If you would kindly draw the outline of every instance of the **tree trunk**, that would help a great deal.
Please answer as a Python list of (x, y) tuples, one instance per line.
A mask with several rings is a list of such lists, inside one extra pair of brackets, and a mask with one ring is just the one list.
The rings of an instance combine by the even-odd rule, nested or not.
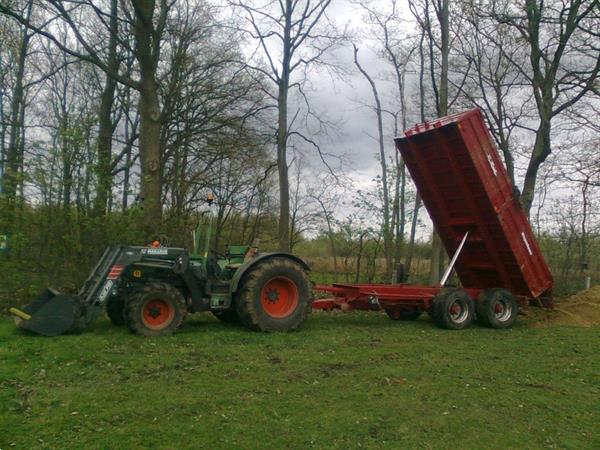
[(432, 234), (432, 249), (430, 263), (430, 284), (434, 285), (438, 284), (441, 278), (441, 266), (443, 262), (443, 248), (441, 240), (436, 230)]
[[(25, 27), (23, 27), (19, 51), (12, 98), (11, 102), (10, 133), (8, 146), (6, 150), (4, 172), (2, 181), (3, 185), (2, 190), (12, 208), (17, 194), (17, 190), (19, 183), (19, 163), (21, 159), (20, 148), (23, 148), (20, 142), (23, 124), (21, 120), (21, 113), (25, 96), (24, 87), (24, 74), (30, 38), (30, 31)], [(27, 18), (30, 18), (32, 7), (31, 0), (28, 5)], [(11, 220), (9, 218), (9, 229)]]
[(72, 166), (73, 149), (71, 144), (69, 141), (69, 129), (70, 125), (68, 116), (68, 112), (66, 108), (66, 100), (67, 90), (66, 86), (62, 93), (63, 97), (61, 106), (62, 110), (61, 112), (62, 116), (60, 120), (60, 129), (59, 127), (61, 152), (63, 165), (62, 182), (62, 198), (63, 208), (66, 212), (69, 208), (71, 200), (71, 193), (73, 181)]
[(551, 141), (550, 137), (551, 123), (551, 119), (542, 119), (537, 132), (533, 150), (525, 176), (524, 183), (521, 195), (521, 203), (524, 211), (529, 219), (529, 217), (534, 198), (538, 172), (541, 165), (546, 159), (550, 153), (551, 149)]
[(404, 238), (406, 226), (406, 168), (405, 164), (402, 159), (400, 162), (400, 185), (399, 224), (396, 237), (397, 241), (396, 262), (399, 263), (401, 258), (404, 245)]
[(279, 251), (290, 251), (290, 208), (289, 181), (287, 159), (288, 117), (288, 96), (291, 58), (291, 38), (292, 16), (292, 4), (291, 0), (286, 0), (285, 20), (283, 46), (282, 73), (279, 80), (278, 105), (277, 159), (279, 180), (280, 200), (279, 231)]
[(335, 244), (335, 237), (330, 213), (321, 199), (315, 195), (314, 200), (318, 202), (323, 212), (326, 221), (327, 227), (327, 233), (333, 260), (334, 278), (334, 282), (337, 282), (338, 263), (337, 258), (337, 254)]
[(354, 44), (354, 61), (356, 66), (370, 84), (375, 102), (375, 108), (377, 119), (378, 134), (379, 152), (381, 168), (383, 199), (383, 225), (382, 229), (384, 242), (384, 253), (386, 264), (386, 273), (385, 278), (389, 283), (392, 273), (392, 242), (390, 228), (390, 204), (388, 182), (387, 164), (386, 159), (384, 143), (382, 109), (377, 88), (373, 80), (360, 64), (358, 60), (358, 49)]
[(417, 194), (415, 200), (412, 219), (411, 230), (408, 248), (406, 253), (405, 266), (405, 272), (409, 277), (410, 274), (413, 258), (415, 246), (416, 230), (418, 222), (418, 216), (421, 205), (421, 199), (418, 193)]
[(152, 233), (156, 231), (156, 227), (161, 221), (162, 207), (160, 199), (161, 189), (160, 144), (160, 113), (156, 82), (153, 78), (144, 78), (142, 82), (139, 105), (140, 117), (140, 124), (139, 147), (142, 172), (140, 197), (144, 208), (144, 225), (147, 232)]
[[(0, 194), (3, 193), (5, 156), (6, 144), (5, 142), (7, 126), (7, 120), (5, 119), (4, 102), (4, 97), (5, 91), (0, 87)], [(1, 53), (0, 55), (0, 66), (4, 64)]]
[[(439, 83), (439, 101), (437, 105), (437, 109), (438, 117), (442, 117), (448, 114), (448, 79), (449, 57), (449, 7), (448, 0), (441, 0), (441, 6), (437, 11), (437, 15), (440, 26), (441, 36), (441, 71)], [(430, 263), (430, 284), (437, 284), (441, 277), (442, 268), (444, 257), (444, 252), (441, 240), (434, 226), (434, 231), (432, 235), (432, 251)]]
[[(396, 222), (394, 230), (395, 236), (395, 243), (394, 260), (396, 269), (401, 261), (404, 245), (404, 237), (406, 226), (406, 170), (405, 163), (399, 151), (395, 148), (396, 175), (396, 179), (394, 209), (394, 219)], [(405, 76), (407, 68), (407, 62), (405, 62), (402, 66), (390, 44), (389, 36), (386, 24), (384, 28), (385, 32), (385, 47), (389, 57), (393, 64), (395, 72), (400, 104), (401, 124), (403, 130), (407, 130), (407, 116), (405, 82)], [(398, 121), (396, 116), (394, 131), (394, 136), (399, 136)], [(395, 278), (397, 271), (394, 271), (394, 277), (393, 282), (398, 282)], [(407, 61), (414, 49), (412, 49), (407, 57)]]
[(580, 271), (580, 275), (582, 275), (589, 269), (588, 252), (588, 233), (587, 226), (589, 202), (588, 197), (589, 182), (589, 178), (586, 178), (583, 183), (582, 188), (583, 212), (582, 210), (581, 227), (580, 252), (580, 263), (579, 267)]
[(442, 0), (441, 10), (437, 12), (440, 25), (441, 37), (441, 69), (439, 91), (438, 116), (441, 117), (447, 115), (448, 105), (448, 81), (449, 59), (449, 0)]
[(161, 220), (162, 211), (161, 196), (161, 154), (160, 139), (161, 123), (160, 110), (156, 72), (159, 56), (158, 52), (160, 47), (157, 42), (158, 37), (153, 24), (153, 18), (155, 6), (155, 1), (143, 1), (135, 1), (136, 19), (134, 24), (136, 43), (136, 57), (139, 63), (140, 76), (139, 89), (140, 94), (139, 101), (140, 126), (139, 143), (141, 170), (141, 181), (140, 198), (144, 212), (144, 226), (146, 233), (151, 234), (156, 232)]
[(354, 283), (359, 283), (360, 279), (361, 265), (363, 253), (364, 237), (364, 233), (359, 234), (359, 244), (358, 253), (356, 257), (356, 270)]
[[(112, 139), (114, 128), (111, 115), (117, 83), (115, 79), (107, 75), (103, 91), (101, 95), (101, 101), (98, 116), (99, 127), (98, 132), (97, 154), (98, 154), (97, 174), (98, 180), (94, 205), (94, 214), (99, 215), (105, 215), (108, 198), (111, 194), (112, 179), (111, 170), (112, 146)], [(118, 72), (117, 47), (117, 35), (118, 31), (117, 14), (118, 0), (111, 0), (111, 12), (109, 30), (110, 35), (109, 40), (107, 65), (111, 71)]]

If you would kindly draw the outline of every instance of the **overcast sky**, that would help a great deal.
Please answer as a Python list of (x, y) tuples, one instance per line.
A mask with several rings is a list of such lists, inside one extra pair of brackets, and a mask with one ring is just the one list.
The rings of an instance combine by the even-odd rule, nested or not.
[[(335, 133), (331, 133), (328, 138), (321, 140), (323, 148), (327, 152), (345, 157), (344, 171), (351, 183), (350, 196), (355, 189), (373, 189), (375, 185), (372, 181), (380, 172), (380, 165), (376, 156), (378, 152), (376, 115), (370, 107), (374, 104), (372, 91), (366, 79), (354, 68), (352, 42), (359, 47), (359, 57), (361, 64), (376, 81), (384, 108), (397, 111), (399, 107), (395, 85), (385, 79), (386, 74), (391, 70), (391, 66), (377, 56), (374, 52), (380, 45), (373, 37), (373, 33), (364, 21), (364, 12), (350, 1), (334, 0), (329, 11), (329, 17), (334, 19), (340, 29), (348, 26), (352, 32), (353, 40), (330, 56), (335, 59), (351, 72), (345, 79), (333, 79), (322, 71), (311, 72), (310, 84), (314, 89), (309, 91), (312, 107), (326, 119), (338, 125)], [(415, 123), (418, 106), (410, 96), (410, 91), (417, 93), (417, 81), (416, 74), (408, 74), (406, 80), (409, 113), (413, 113), (409, 120), (409, 127)], [(390, 116), (384, 115), (384, 128), (387, 159), (394, 156), (393, 130)], [(324, 165), (320, 162), (315, 150), (303, 147), (316, 172), (325, 170)], [(518, 187), (522, 185), (522, 177), (528, 161), (527, 157), (516, 158), (516, 175)], [(416, 28), (412, 21), (412, 16), (406, 7), (406, 2), (398, 2), (403, 7), (402, 16), (406, 21), (407, 34), (414, 33)], [(526, 154), (532, 143), (532, 135), (525, 131), (517, 133)], [(573, 143), (578, 140), (572, 133), (553, 138), (553, 146), (564, 145), (566, 139)], [(554, 187), (549, 193), (549, 198), (565, 197), (568, 193), (566, 189)], [(390, 4), (384, 0), (370, 0), (368, 4), (370, 8)], [(553, 122), (555, 131), (559, 128), (560, 118)], [(545, 166), (549, 168), (553, 154)]]
[[(352, 36), (352, 40), (328, 57), (336, 61), (351, 72), (342, 78), (335, 78), (323, 71), (318, 70), (312, 73), (310, 79), (310, 97), (313, 107), (324, 118), (337, 125), (334, 132), (321, 140), (325, 151), (344, 157), (343, 170), (356, 189), (368, 189), (374, 187), (373, 179), (382, 171), (378, 159), (377, 124), (375, 112), (372, 108), (374, 102), (371, 88), (366, 79), (356, 70), (353, 59), (352, 42), (359, 48), (359, 61), (376, 82), (382, 102), (389, 109), (398, 110), (399, 106), (391, 97), (397, 98), (397, 94), (393, 83), (385, 80), (385, 72), (392, 68), (374, 54), (376, 43), (368, 37), (369, 33), (368, 27), (363, 21), (364, 14), (361, 8), (346, 1), (334, 1), (329, 14), (340, 29), (348, 26)], [(389, 115), (384, 118), (386, 151), (388, 158), (392, 158), (395, 151), (393, 139), (393, 125)], [(316, 170), (326, 170), (315, 151), (305, 146), (305, 151)], [(417, 81), (414, 76), (407, 75), (407, 84), (413, 84)], [(384, 3), (380, 1), (370, 1), (369, 6)], [(407, 21), (412, 16), (408, 12)]]

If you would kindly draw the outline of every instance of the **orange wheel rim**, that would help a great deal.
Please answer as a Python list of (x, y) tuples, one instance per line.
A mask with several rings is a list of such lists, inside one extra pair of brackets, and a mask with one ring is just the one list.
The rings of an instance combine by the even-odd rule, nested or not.
[(145, 326), (151, 329), (162, 329), (171, 323), (175, 314), (175, 310), (172, 304), (162, 299), (153, 299), (148, 301), (143, 305), (142, 314), (142, 320)]
[(299, 302), (299, 295), (297, 287), (293, 281), (286, 277), (275, 277), (267, 282), (263, 287), (261, 291), (261, 305), (266, 314), (274, 318), (283, 318), (287, 317), (294, 312)]

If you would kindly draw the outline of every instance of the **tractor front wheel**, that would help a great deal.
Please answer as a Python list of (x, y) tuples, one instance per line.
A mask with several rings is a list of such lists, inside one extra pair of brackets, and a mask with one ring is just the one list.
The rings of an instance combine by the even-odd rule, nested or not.
[(169, 335), (176, 331), (182, 324), (187, 311), (185, 299), (177, 289), (167, 283), (149, 283), (131, 295), (126, 303), (125, 312), (126, 323), (132, 332), (146, 336), (152, 336)]
[(304, 321), (311, 308), (310, 283), (304, 269), (296, 262), (283, 258), (273, 258), (268, 260), (260, 262), (248, 273), (244, 277), (235, 302), (237, 314), (244, 325), (250, 329), (260, 331), (289, 331), (298, 328)]

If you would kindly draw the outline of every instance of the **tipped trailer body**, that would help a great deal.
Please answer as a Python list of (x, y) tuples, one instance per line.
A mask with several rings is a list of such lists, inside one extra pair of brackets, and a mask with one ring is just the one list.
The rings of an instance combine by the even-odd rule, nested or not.
[(351, 284), (318, 285), (314, 289), (334, 295), (330, 298), (313, 301), (314, 309), (356, 309), (371, 310), (384, 309), (392, 319), (414, 319), (423, 311), (429, 311), (437, 324), (445, 328), (465, 328), (476, 316), (480, 321), (495, 328), (505, 328), (514, 322), (517, 312), (517, 303), (537, 298), (546, 305), (550, 304), (553, 279), (488, 130), (478, 108), (469, 111), (416, 125), (394, 140), (448, 254), (453, 256), (449, 269), (455, 269), (463, 288), (444, 288), (448, 273), (438, 286)]

